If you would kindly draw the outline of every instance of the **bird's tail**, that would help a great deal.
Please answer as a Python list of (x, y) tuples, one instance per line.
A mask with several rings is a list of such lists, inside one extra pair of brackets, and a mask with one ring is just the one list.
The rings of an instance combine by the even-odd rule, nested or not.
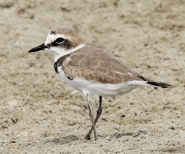
[(158, 82), (148, 81), (147, 84), (154, 86), (163, 88), (167, 88), (171, 87), (171, 85), (166, 83)]
[(147, 84), (150, 85), (154, 86), (155, 87), (167, 88), (171, 87), (171, 85), (166, 83), (158, 82), (156, 82), (147, 78), (142, 76), (137, 76), (140, 78), (144, 80), (144, 82), (145, 80)]

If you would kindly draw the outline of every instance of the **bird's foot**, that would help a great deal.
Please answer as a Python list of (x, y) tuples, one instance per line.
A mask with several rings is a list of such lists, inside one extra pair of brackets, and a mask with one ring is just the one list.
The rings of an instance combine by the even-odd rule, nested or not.
[(86, 140), (90, 140), (90, 134), (87, 134), (85, 137)]

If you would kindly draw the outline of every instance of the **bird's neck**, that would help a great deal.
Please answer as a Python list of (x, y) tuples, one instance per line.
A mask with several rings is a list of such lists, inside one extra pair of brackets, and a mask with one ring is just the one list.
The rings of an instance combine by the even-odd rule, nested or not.
[(59, 49), (55, 47), (55, 50), (53, 46), (50, 50), (50, 52), (53, 54), (54, 58), (54, 62), (56, 62), (59, 58), (74, 52), (84, 47), (85, 45), (86, 44), (82, 44), (78, 46), (69, 50), (63, 49)]

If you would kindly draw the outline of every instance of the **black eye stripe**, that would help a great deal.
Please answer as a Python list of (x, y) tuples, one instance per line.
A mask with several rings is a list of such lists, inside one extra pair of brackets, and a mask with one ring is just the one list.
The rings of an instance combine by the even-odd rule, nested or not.
[(65, 41), (65, 39), (61, 38), (57, 38), (55, 41), (50, 44), (50, 46), (55, 46), (62, 45)]
[(62, 38), (58, 38), (53, 42), (57, 42), (55, 43), (59, 44), (64, 42), (64, 39)]
[(51, 47), (55, 47), (59, 46), (63, 48), (70, 49), (72, 47), (70, 41), (67, 39), (60, 38), (56, 39), (56, 40), (47, 46)]

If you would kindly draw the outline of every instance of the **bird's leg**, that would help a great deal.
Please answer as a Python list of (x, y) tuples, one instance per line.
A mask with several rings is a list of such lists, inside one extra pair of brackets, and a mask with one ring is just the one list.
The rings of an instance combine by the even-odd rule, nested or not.
[[(94, 122), (94, 126), (95, 126), (102, 112), (102, 96), (99, 96), (99, 107), (97, 111), (97, 115)], [(93, 127), (91, 127), (90, 131), (88, 133), (85, 137), (85, 139), (90, 140), (90, 136), (93, 129)]]
[(93, 114), (92, 109), (90, 102), (88, 98), (88, 95), (85, 95), (86, 100), (88, 104), (89, 112), (90, 118), (91, 116), (92, 126), (93, 131), (94, 129), (94, 135), (96, 141), (97, 139), (97, 138), (95, 126)]

